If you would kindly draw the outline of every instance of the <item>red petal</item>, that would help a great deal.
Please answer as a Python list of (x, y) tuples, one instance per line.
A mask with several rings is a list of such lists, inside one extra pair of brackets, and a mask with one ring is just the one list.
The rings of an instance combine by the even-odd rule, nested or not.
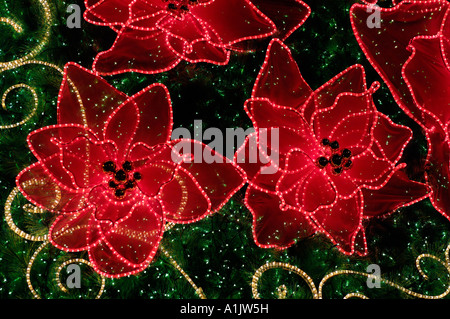
[(212, 63), (218, 65), (224, 65), (228, 64), (230, 56), (230, 52), (226, 50), (222, 45), (217, 45), (210, 41), (199, 41), (192, 43), (189, 48), (186, 43), (179, 39), (173, 37), (169, 35), (167, 39), (168, 43), (175, 53), (178, 56), (184, 60), (191, 63), (197, 63), (201, 62)]
[(90, 2), (89, 6), (86, 2), (86, 10), (84, 14), (85, 19), (89, 22), (94, 24), (101, 25), (117, 25), (124, 24), (128, 20), (129, 16), (129, 4), (134, 0), (100, 0), (95, 3), (92, 1), (85, 1)]
[(167, 11), (160, 5), (165, 5), (161, 1), (151, 4), (144, 0), (132, 2), (129, 8), (130, 13), (129, 15), (129, 19), (126, 24), (131, 28), (144, 31), (156, 30), (156, 24), (163, 16), (167, 15)]
[(88, 137), (92, 139), (96, 138), (92, 131), (90, 131), (87, 127), (74, 124), (73, 125), (67, 124), (69, 125), (59, 125), (49, 126), (33, 131), (28, 135), (27, 140), (29, 147), (33, 154), (38, 160), (59, 153), (60, 149), (57, 143), (68, 143), (78, 137), (83, 136)]
[(315, 164), (305, 153), (296, 150), (292, 152), (287, 156), (286, 163), (286, 168), (279, 180), (276, 186), (279, 195), (283, 203), (302, 211), (310, 212), (315, 210), (321, 206), (326, 206), (332, 204), (336, 197), (336, 192), (326, 173), (318, 168)]
[(89, 203), (96, 207), (95, 217), (97, 221), (101, 221), (105, 225), (110, 226), (114, 223), (119, 222), (127, 217), (132, 210), (133, 205), (142, 199), (142, 195), (140, 191), (135, 189), (131, 190), (127, 190), (124, 197), (120, 199), (114, 196), (114, 190), (101, 185), (93, 188), (89, 194)]
[(299, 109), (307, 121), (310, 122), (311, 117), (314, 112), (331, 107), (334, 105), (338, 96), (344, 93), (352, 93), (356, 95), (367, 91), (366, 78), (364, 68), (360, 65), (353, 65), (340, 73), (316, 90), (311, 97), (312, 101), (311, 100), (304, 104), (303, 108)]
[[(350, 179), (356, 186), (360, 187), (364, 186), (373, 189), (382, 187), (387, 181), (388, 176), (394, 173), (394, 166), (389, 161), (375, 157), (372, 152), (365, 152), (365, 153), (352, 158), (353, 163), (350, 169), (344, 171), (342, 174)], [(353, 191), (350, 189), (346, 189), (338, 188), (338, 191), (341, 196), (349, 196), (347, 195)], [(332, 180), (335, 181), (335, 177), (331, 176)]]
[[(450, 68), (449, 61), (445, 59), (450, 53), (450, 48), (447, 39), (441, 35), (431, 38), (424, 38), (420, 37), (413, 39), (409, 47), (413, 51), (410, 59), (404, 64), (404, 77), (411, 90), (415, 104), (417, 105), (427, 113), (431, 113), (431, 116), (436, 117), (442, 127), (445, 127), (450, 120), (450, 114), (449, 110), (450, 106)], [(430, 130), (432, 123), (425, 122), (425, 127)], [(445, 51), (447, 45), (448, 52)]]
[(72, 214), (60, 214), (50, 227), (48, 236), (51, 243), (56, 247), (62, 250), (72, 252), (86, 250), (99, 242), (101, 238), (100, 230), (94, 216), (95, 211), (95, 207), (90, 206), (85, 209)]
[(359, 44), (369, 61), (388, 86), (396, 101), (403, 110), (411, 117), (420, 123), (423, 122), (423, 115), (421, 110), (417, 108), (413, 101), (407, 85), (402, 76), (402, 67), (411, 54), (407, 49), (409, 42), (417, 35), (434, 35), (439, 31), (449, 3), (445, 1), (403, 1), (396, 6), (388, 9), (379, 8), (382, 20), (379, 28), (368, 28), (367, 23), (368, 19), (375, 11), (366, 5), (356, 4), (352, 6), (350, 14), (354, 33)]
[(64, 168), (70, 173), (71, 177), (76, 185), (81, 188), (90, 188), (104, 182), (107, 176), (103, 170), (103, 163), (110, 161), (116, 162), (116, 155), (115, 146), (108, 142), (102, 142), (92, 141), (84, 137), (80, 137), (67, 144), (61, 144), (61, 161)]
[(181, 18), (175, 17), (169, 14), (160, 19), (157, 24), (158, 29), (159, 29), (172, 37), (176, 38), (180, 40), (186, 44), (186, 51), (191, 52), (192, 50), (192, 43), (209, 40), (209, 35), (204, 25), (199, 21), (198, 21), (194, 15), (188, 13), (182, 16)]
[(128, 152), (140, 122), (140, 114), (139, 109), (134, 101), (130, 99), (115, 110), (107, 120), (104, 127), (103, 136), (105, 140), (114, 142), (117, 148), (117, 161), (122, 162)]
[(332, 207), (320, 209), (314, 212), (312, 216), (313, 219), (319, 227), (321, 232), (326, 234), (342, 253), (350, 255), (354, 253), (354, 247), (356, 238), (361, 228), (361, 222), (363, 206), (364, 205), (362, 195), (358, 192), (354, 197), (347, 199), (338, 198), (336, 202)]
[(311, 13), (311, 10), (307, 4), (300, 0), (252, 0), (252, 3), (257, 6), (259, 10), (275, 23), (278, 31), (273, 35), (282, 40), (283, 42), (287, 38), (304, 23)]
[(83, 192), (76, 183), (70, 171), (67, 170), (63, 165), (62, 159), (60, 154), (55, 154), (41, 160), (38, 165), (42, 168), (49, 180), (60, 187), (71, 192)]
[(362, 94), (349, 94), (340, 95), (332, 106), (326, 109), (320, 109), (312, 115), (312, 121), (316, 138), (320, 141), (325, 138), (339, 143), (341, 149), (346, 148), (350, 149), (354, 155), (360, 154), (369, 148), (373, 140), (373, 130), (376, 123), (377, 112), (370, 98), (370, 93)]
[(160, 192), (163, 185), (169, 182), (173, 179), (175, 172), (176, 164), (172, 162), (156, 161), (149, 161), (148, 163), (141, 167), (136, 170), (141, 174), (142, 178), (137, 183), (140, 190), (146, 195), (150, 197), (154, 197)]
[(297, 108), (301, 106), (313, 92), (302, 76), (295, 61), (294, 60), (288, 47), (279, 40), (275, 39), (270, 42), (267, 52), (265, 60), (256, 80), (251, 97), (256, 97), (267, 98), (275, 104)]
[[(266, 151), (270, 149), (280, 154), (287, 154), (293, 148), (298, 148), (304, 151), (312, 158), (318, 157), (318, 143), (314, 136), (312, 130), (297, 111), (293, 108), (278, 106), (273, 104), (266, 99), (254, 98), (246, 101), (244, 108), (252, 121), (255, 129), (258, 135), (259, 148), (264, 147), (267, 149), (261, 151)], [(278, 139), (275, 137), (278, 131)]]
[(171, 181), (164, 185), (162, 187), (159, 198), (160, 198), (167, 220), (174, 223), (190, 223), (202, 219), (211, 213), (211, 204), (207, 195), (200, 187), (194, 177), (182, 168), (179, 168)]
[(110, 85), (103, 79), (92, 72), (87, 70), (76, 64), (72, 63), (68, 63), (65, 67), (65, 71), (58, 99), (58, 124), (74, 123), (87, 126), (101, 137), (104, 123), (116, 107), (117, 107), (127, 99), (127, 96)]
[[(279, 168), (280, 164), (273, 161), (266, 155), (260, 151), (257, 142), (257, 133), (252, 133), (246, 137), (243, 145), (237, 151), (234, 158), (235, 163), (241, 167), (246, 173), (249, 184), (262, 191), (274, 193), (276, 184), (281, 175), (281, 171)], [(284, 159), (283, 158), (278, 160), (283, 163)]]
[(108, 75), (112, 75), (127, 72), (138, 72), (148, 74), (158, 73), (170, 70), (178, 64), (181, 60), (168, 45), (165, 32), (161, 31), (148, 31), (145, 38), (142, 37), (142, 31), (132, 29), (127, 27), (123, 27), (117, 37), (112, 47), (108, 50), (97, 55), (92, 68), (101, 74)]
[(215, 0), (209, 4), (196, 6), (191, 9), (192, 14), (210, 25), (220, 36), (224, 44), (229, 45), (246, 40), (266, 37), (272, 35), (276, 30), (276, 26), (265, 16), (248, 0)]
[(314, 226), (310, 223), (308, 218), (304, 214), (297, 210), (289, 209), (283, 212), (280, 208), (281, 201), (279, 200), (278, 196), (259, 191), (249, 186), (246, 193), (245, 200), (246, 205), (253, 215), (253, 234), (255, 242), (258, 246), (265, 248), (273, 248), (284, 249), (294, 244), (296, 240), (306, 237), (314, 233)]
[(188, 160), (181, 164), (183, 168), (193, 176), (201, 188), (207, 195), (211, 203), (211, 211), (218, 211), (231, 197), (237, 191), (242, 187), (245, 182), (245, 174), (234, 163), (217, 153), (208, 146), (194, 140), (177, 140), (172, 143), (182, 156), (191, 156), (192, 160)]
[(377, 190), (363, 189), (362, 191), (364, 198), (364, 217), (374, 217), (393, 212), (399, 208), (411, 205), (429, 196), (429, 189), (427, 185), (410, 180), (404, 171), (398, 169), (395, 174), (391, 177), (385, 186)]
[(387, 159), (393, 163), (397, 163), (400, 159), (406, 146), (412, 137), (412, 133), (411, 129), (405, 126), (399, 125), (392, 122), (389, 117), (381, 113), (378, 113), (378, 121), (373, 132), (374, 140), (373, 150), (378, 157)]
[(134, 205), (131, 209), (127, 217), (120, 221), (106, 232), (103, 232), (104, 240), (113, 253), (113, 259), (118, 259), (132, 267), (139, 266), (143, 263), (147, 263), (152, 259), (156, 252), (163, 233), (163, 228), (164, 222), (162, 218), (162, 211), (159, 202), (155, 200), (146, 199)]
[(28, 167), (19, 173), (16, 179), (16, 183), (22, 194), (26, 197), (28, 201), (41, 208), (53, 212), (68, 212), (77, 211), (86, 206), (86, 193), (78, 190), (65, 187), (61, 187), (59, 183), (52, 178), (45, 167), (39, 162)]
[(162, 84), (157, 83), (149, 86), (130, 98), (138, 107), (140, 116), (139, 125), (133, 139), (133, 144), (139, 143), (143, 143), (149, 146), (153, 146), (159, 144), (170, 142), (173, 124), (173, 116), (170, 96), (166, 87)]

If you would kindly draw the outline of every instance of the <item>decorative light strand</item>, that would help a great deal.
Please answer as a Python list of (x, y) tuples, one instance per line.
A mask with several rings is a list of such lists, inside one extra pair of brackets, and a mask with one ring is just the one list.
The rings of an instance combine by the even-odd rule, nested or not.
[[(17, 123), (13, 124), (0, 126), (0, 129), (8, 129), (16, 127), (24, 124), (32, 118), (36, 113), (39, 102), (37, 94), (35, 89), (25, 84), (18, 84), (10, 87), (5, 91), (2, 97), (2, 108), (6, 110), (6, 98), (9, 93), (13, 90), (19, 88), (24, 88), (28, 89), (32, 93), (34, 101), (34, 107), (30, 113), (21, 121)], [(64, 76), (64, 72), (61, 68), (54, 64), (42, 61), (36, 60), (25, 60), (23, 61), (17, 61), (3, 68), (0, 68), (0, 73), (5, 71), (10, 70), (27, 65), (33, 64), (42, 65), (54, 69)], [(87, 124), (83, 102), (77, 88), (72, 81), (67, 77), (66, 80), (72, 89), (75, 94), (79, 104), (80, 104), (81, 114), (84, 121)]]
[[(19, 191), (18, 187), (15, 187), (11, 192), (7, 198), (5, 204), (5, 219), (10, 229), (15, 233), (21, 237), (27, 240), (34, 241), (43, 241), (47, 240), (47, 235), (41, 236), (36, 236), (26, 233), (17, 227), (13, 220), (11, 212), (11, 206), (13, 201), (15, 197), (19, 192)], [(31, 206), (27, 206), (28, 209)]]
[[(306, 272), (295, 266), (291, 265), (287, 263), (275, 262), (271, 262), (263, 265), (257, 270), (253, 276), (251, 284), (252, 294), (255, 299), (261, 299), (258, 290), (258, 284), (260, 279), (264, 272), (270, 269), (275, 269), (280, 268), (296, 274), (300, 276), (308, 285), (313, 295), (313, 299), (318, 299), (319, 297), (316, 287), (313, 280), (308, 276)], [(278, 287), (278, 295), (280, 299), (284, 299), (287, 294), (286, 290), (286, 286), (282, 285), (283, 286)]]
[[(440, 294), (436, 295), (428, 295), (415, 292), (400, 285), (390, 280), (375, 277), (373, 274), (351, 270), (340, 270), (334, 271), (324, 276), (320, 282), (317, 290), (312, 279), (303, 271), (297, 267), (286, 263), (276, 262), (271, 262), (265, 264), (258, 269), (253, 276), (251, 285), (253, 297), (256, 299), (261, 299), (258, 290), (258, 283), (264, 272), (270, 269), (283, 269), (297, 274), (307, 283), (313, 295), (313, 299), (323, 299), (323, 289), (326, 283), (333, 277), (344, 275), (351, 276), (349, 275), (361, 276), (369, 278), (375, 278), (379, 279), (381, 283), (397, 289), (403, 293), (416, 298), (423, 299), (441, 299), (447, 296), (450, 292), (450, 281), (447, 286), (446, 290)], [(433, 255), (426, 253), (419, 255), (416, 259), (415, 265), (424, 280), (428, 280), (428, 276), (425, 274), (420, 265), (420, 261), (425, 258), (429, 258), (441, 264), (446, 270), (450, 277), (450, 243), (445, 250), (445, 261)], [(345, 294), (344, 299), (354, 298), (369, 299), (367, 296), (359, 292)], [(277, 295), (279, 299), (284, 299), (287, 294), (285, 285), (282, 285), (277, 288)]]
[(170, 262), (181, 274), (189, 283), (194, 289), (198, 296), (202, 299), (207, 299), (201, 287), (197, 287), (196, 285), (186, 272), (182, 269), (179, 265), (169, 253), (163, 246), (164, 245), (160, 245), (159, 249), (169, 260)]
[(22, 33), (23, 31), (23, 29), (21, 25), (16, 22), (12, 19), (4, 17), (0, 17), (0, 23), (5, 23), (9, 25), (18, 33)]
[(33, 254), (28, 264), (26, 271), (26, 277), (27, 285), (34, 298), (39, 299), (41, 299), (40, 295), (35, 291), (31, 282), (31, 269), (37, 256), (42, 250), (49, 243), (48, 241), (44, 241), (37, 249)]
[(22, 88), (28, 89), (32, 94), (33, 96), (33, 100), (34, 106), (30, 113), (22, 120), (19, 122), (13, 124), (5, 125), (0, 126), (0, 129), (8, 129), (16, 127), (22, 125), (27, 122), (36, 114), (37, 108), (39, 104), (39, 100), (36, 92), (35, 89), (25, 84), (17, 84), (8, 88), (4, 93), (2, 97), (1, 104), (3, 109), (7, 111), (6, 102), (6, 98), (7, 96), (12, 90)]
[[(50, 36), (51, 27), (53, 23), (52, 14), (47, 0), (37, 0), (40, 4), (42, 8), (44, 17), (43, 19), (44, 23), (44, 27), (42, 39), (41, 39), (36, 47), (32, 49), (30, 53), (20, 58), (13, 61), (7, 62), (0, 62), (0, 71), (8, 69), (17, 67), (21, 63), (33, 58), (39, 54), (48, 43)], [(8, 18), (1, 18), (0, 22), (4, 22), (12, 25), (16, 32), (22, 32), (22, 27), (10, 19)]]
[[(56, 279), (58, 287), (64, 292), (67, 293), (69, 292), (67, 288), (61, 283), (60, 278), (60, 274), (63, 268), (67, 265), (74, 263), (82, 263), (87, 265), (92, 268), (93, 268), (93, 264), (88, 261), (84, 259), (79, 258), (75, 258), (66, 261), (59, 266), (56, 272)], [(99, 291), (95, 299), (99, 299), (101, 296), (103, 294), (106, 282), (106, 277), (100, 275), (101, 281), (101, 286)]]

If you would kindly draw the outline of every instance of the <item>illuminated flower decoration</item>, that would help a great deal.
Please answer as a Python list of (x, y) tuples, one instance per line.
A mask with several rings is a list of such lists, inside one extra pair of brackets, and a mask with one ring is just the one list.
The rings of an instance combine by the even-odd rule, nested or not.
[(256, 0), (254, 5), (250, 0), (85, 0), (86, 9), (84, 16), (89, 23), (111, 27), (118, 35), (113, 45), (109, 50), (99, 53), (94, 62), (93, 69), (101, 74), (115, 74), (132, 71), (151, 74), (170, 70), (183, 60), (192, 63), (204, 62), (222, 65), (229, 63), (230, 50), (247, 50), (250, 41), (274, 36), (285, 39), (301, 25), (311, 13), (309, 7), (300, 0)]
[[(403, 150), (413, 135), (409, 128), (393, 123), (389, 118), (376, 110), (371, 96), (378, 86), (378, 82), (367, 89), (363, 67), (356, 65), (350, 67), (313, 92), (305, 82), (288, 48), (278, 40), (273, 40), (269, 46), (266, 59), (254, 86), (252, 97), (246, 103), (245, 108), (256, 130), (236, 153), (235, 160), (247, 173), (249, 184), (245, 198), (246, 205), (253, 214), (253, 228), (255, 241), (260, 247), (284, 249), (292, 245), (296, 240), (317, 232), (327, 235), (343, 254), (367, 255), (367, 248), (363, 220), (390, 213), (403, 206), (409, 205), (429, 195), (427, 185), (409, 180), (403, 169), (407, 164), (399, 163)], [(266, 168), (275, 166), (279, 169), (273, 174)]]
[(367, 58), (388, 86), (394, 98), (403, 111), (421, 126), (428, 142), (428, 151), (425, 167), (425, 177), (432, 190), (430, 198), (435, 208), (448, 219), (450, 219), (450, 185), (449, 176), (450, 142), (448, 134), (448, 126), (450, 119), (450, 1), (396, 1), (393, 8), (378, 8), (380, 20), (379, 28), (367, 28), (366, 21), (370, 12), (374, 12), (370, 5), (354, 5), (351, 10), (351, 19), (354, 33)]
[[(59, 249), (70, 252), (87, 251), (96, 271), (108, 277), (119, 277), (139, 272), (145, 269), (153, 259), (164, 231), (165, 223), (190, 223), (199, 220), (220, 209), (245, 181), (244, 173), (233, 163), (203, 144), (189, 139), (171, 140), (172, 128), (172, 111), (169, 93), (163, 84), (153, 84), (131, 97), (118, 91), (97, 75), (70, 62), (66, 66), (58, 101), (58, 124), (33, 131), (28, 135), (28, 145), (38, 161), (20, 172), (16, 181), (21, 192), (32, 204), (56, 214), (48, 235), (50, 242)], [(209, 152), (213, 160), (205, 164), (188, 151), (198, 147), (203, 153)]]

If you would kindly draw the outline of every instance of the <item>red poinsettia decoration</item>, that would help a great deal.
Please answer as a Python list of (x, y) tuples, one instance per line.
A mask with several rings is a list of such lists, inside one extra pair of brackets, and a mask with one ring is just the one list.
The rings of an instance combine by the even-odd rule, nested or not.
[[(168, 91), (163, 84), (154, 84), (130, 97), (118, 91), (97, 75), (70, 62), (66, 66), (58, 101), (58, 124), (39, 129), (29, 134), (28, 144), (38, 162), (24, 169), (17, 177), (17, 185), (24, 196), (31, 202), (41, 208), (56, 213), (56, 218), (50, 228), (48, 238), (53, 245), (65, 251), (88, 251), (89, 257), (97, 272), (109, 277), (119, 277), (140, 272), (148, 266), (155, 254), (164, 232), (165, 222), (190, 223), (201, 219), (222, 207), (227, 201), (245, 182), (244, 173), (234, 164), (202, 143), (187, 139), (171, 140), (172, 128), (172, 109)], [(206, 164), (187, 151), (199, 147), (203, 152), (209, 152), (213, 160)]]
[(399, 106), (413, 119), (421, 126), (428, 140), (428, 153), (425, 166), (425, 177), (432, 190), (430, 198), (435, 208), (450, 220), (450, 171), (449, 167), (450, 149), (448, 130), (450, 119), (450, 2), (446, 1), (431, 0), (429, 1), (396, 1), (393, 8), (378, 8), (380, 20), (379, 28), (368, 28), (365, 22), (370, 11), (374, 12), (369, 5), (354, 5), (351, 10), (351, 19), (355, 36), (368, 59), (386, 83)]
[(138, 0), (85, 0), (86, 9), (84, 16), (87, 21), (99, 25), (108, 26), (118, 33), (116, 40), (109, 50), (99, 53), (94, 62), (93, 69), (104, 75), (108, 75), (132, 71), (150, 74), (167, 71), (183, 60), (193, 63), (202, 62), (224, 65), (229, 62), (230, 50), (242, 50), (248, 47), (248, 41), (274, 36), (285, 39), (301, 25), (311, 13), (309, 7), (299, 0)]
[[(236, 154), (235, 160), (247, 173), (249, 184), (246, 194), (245, 203), (253, 215), (254, 240), (262, 247), (287, 248), (298, 239), (316, 232), (324, 233), (335, 243), (340, 251), (346, 254), (367, 255), (365, 232), (362, 224), (365, 219), (390, 213), (399, 208), (416, 202), (427, 196), (428, 190), (426, 185), (410, 180), (402, 169), (407, 165), (399, 162), (405, 147), (413, 135), (409, 128), (393, 123), (388, 117), (377, 111), (372, 100), (372, 95), (378, 86), (378, 82), (367, 89), (363, 67), (356, 65), (350, 67), (314, 91), (305, 82), (288, 48), (281, 41), (273, 40), (269, 46), (266, 59), (254, 86), (252, 97), (246, 102), (245, 109), (252, 121), (256, 132), (250, 136)], [(271, 174), (261, 169), (270, 166), (278, 167), (277, 173)]]

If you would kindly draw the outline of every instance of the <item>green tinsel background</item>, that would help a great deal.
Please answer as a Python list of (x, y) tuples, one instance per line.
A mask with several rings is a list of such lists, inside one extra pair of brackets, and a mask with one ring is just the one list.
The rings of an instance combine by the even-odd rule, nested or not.
[[(252, 298), (250, 282), (256, 270), (266, 262), (279, 261), (299, 267), (311, 277), (317, 286), (324, 276), (333, 271), (343, 269), (365, 272), (368, 265), (379, 264), (383, 278), (393, 281), (404, 287), (423, 294), (440, 295), (449, 285), (449, 274), (443, 266), (431, 259), (424, 259), (421, 264), (429, 279), (424, 280), (415, 266), (416, 257), (423, 253), (432, 254), (444, 260), (444, 252), (450, 241), (450, 222), (439, 214), (427, 200), (405, 208), (386, 218), (374, 219), (365, 224), (370, 254), (366, 257), (349, 257), (342, 254), (324, 236), (316, 235), (300, 241), (285, 251), (262, 249), (255, 245), (251, 233), (252, 216), (242, 203), (245, 188), (236, 194), (221, 211), (199, 222), (189, 225), (177, 225), (165, 233), (162, 244), (209, 299)], [(182, 63), (171, 71), (156, 75), (128, 74), (106, 77), (108, 82), (130, 95), (155, 82), (163, 83), (168, 87), (172, 97), (175, 127), (183, 126), (193, 131), (194, 120), (202, 120), (204, 127), (232, 128), (252, 126), (242, 107), (248, 97), (265, 56), (265, 50), (249, 54), (233, 53), (229, 64), (225, 66)], [(288, 38), (286, 44), (290, 47), (306, 81), (315, 89), (346, 68), (357, 63), (364, 65), (370, 83), (381, 80), (364, 57), (351, 31), (349, 10), (354, 0), (304, 0), (313, 10), (305, 24)], [(25, 83), (36, 88), (39, 98), (37, 113), (25, 124), (19, 127), (0, 131), (0, 202), (2, 207), (15, 185), (15, 177), (21, 170), (35, 161), (26, 144), (26, 137), (31, 131), (56, 122), (56, 104), (61, 75), (50, 68), (38, 65), (28, 65), (0, 73), (0, 97), (12, 84)], [(77, 4), (84, 10), (83, 0), (50, 0), (53, 20), (49, 42), (35, 59), (56, 64), (61, 68), (70, 60), (90, 69), (96, 53), (110, 48), (116, 34), (108, 28), (92, 25), (82, 20), (81, 29), (68, 29), (66, 21), (70, 14), (66, 11), (69, 4)], [(107, 280), (103, 298), (164, 298), (198, 298), (194, 290), (162, 253), (158, 253), (150, 266), (139, 275)], [(23, 26), (24, 32), (17, 34), (8, 24), (0, 23), (0, 62), (11, 61), (29, 52), (42, 37), (43, 13), (37, 0), (0, 0), (0, 17), (12, 18)], [(26, 269), (31, 256), (41, 243), (28, 241), (18, 236), (8, 227), (3, 215), (0, 221), (0, 299), (33, 298), (26, 281)], [(88, 257), (85, 253), (68, 254), (48, 245), (38, 256), (32, 268), (31, 279), (33, 286), (42, 298), (94, 298), (99, 288), (99, 277), (88, 267), (82, 266), (82, 287), (65, 293), (58, 288), (55, 278), (56, 269), (67, 259)], [(427, 151), (425, 140), (419, 128), (396, 105), (384, 83), (374, 97), (377, 107), (394, 121), (412, 127), (415, 137), (406, 149), (404, 158), (411, 178), (419, 181), (423, 179), (422, 164)], [(329, 280), (324, 288), (323, 298), (343, 298), (347, 293), (360, 292), (371, 298), (398, 299), (411, 297), (382, 283), (381, 288), (368, 289), (365, 276), (341, 275)], [(277, 286), (286, 285), (289, 298), (312, 298), (311, 292), (301, 278), (284, 270), (268, 270), (261, 278), (259, 291), (262, 298), (276, 298)], [(7, 96), (6, 110), (0, 109), (0, 125), (18, 122), (31, 112), (33, 105), (32, 95), (26, 90), (17, 90)], [(52, 216), (26, 213), (21, 209), (26, 200), (19, 194), (13, 202), (12, 211), (15, 223), (24, 231), (39, 235), (47, 232)], [(389, 6), (391, 1), (379, 1), (380, 6)], [(62, 270), (62, 283), (66, 275)]]

